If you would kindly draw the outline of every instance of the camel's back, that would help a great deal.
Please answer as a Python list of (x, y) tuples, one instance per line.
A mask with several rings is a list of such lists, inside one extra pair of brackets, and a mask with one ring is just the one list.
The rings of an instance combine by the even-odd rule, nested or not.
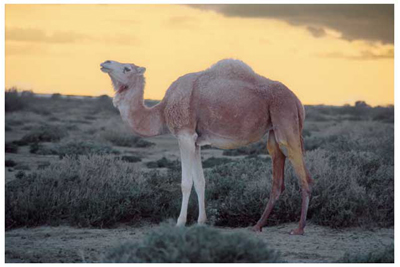
[[(267, 79), (257, 74), (247, 65), (239, 60), (228, 59), (219, 61), (208, 69), (200, 72), (187, 74), (181, 77), (172, 84), (168, 90), (165, 97), (165, 115), (166, 121), (171, 131), (175, 133), (184, 127), (194, 129), (201, 131), (202, 128), (217, 132), (223, 136), (228, 136), (233, 132), (240, 135), (245, 139), (256, 139), (270, 127), (270, 118), (269, 114), (270, 100), (272, 99), (275, 86), (280, 88), (281, 83)], [(285, 91), (291, 91), (283, 86)], [(254, 134), (254, 138), (247, 136)]]

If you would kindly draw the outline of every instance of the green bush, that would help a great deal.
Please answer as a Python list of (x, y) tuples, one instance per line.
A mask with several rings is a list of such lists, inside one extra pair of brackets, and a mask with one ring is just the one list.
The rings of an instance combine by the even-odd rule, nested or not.
[(261, 141), (254, 143), (247, 146), (241, 147), (234, 149), (223, 150), (223, 155), (228, 156), (236, 156), (247, 155), (251, 155), (268, 154), (266, 144), (268, 143), (265, 141)]
[(115, 150), (110, 146), (97, 143), (93, 142), (88, 142), (80, 141), (76, 142), (72, 141), (67, 143), (51, 147), (42, 145), (43, 144), (35, 143), (30, 145), (30, 153), (41, 155), (57, 155), (61, 158), (68, 156), (72, 156), (76, 157), (80, 155), (85, 155), (96, 154), (100, 155), (105, 154), (119, 154), (119, 151)]
[(5, 112), (11, 112), (25, 109), (28, 105), (19, 95), (19, 94), (16, 88), (12, 88), (5, 91)]
[(18, 145), (17, 145), (13, 143), (6, 143), (5, 146), (5, 153), (18, 153)]
[(347, 253), (338, 261), (341, 263), (394, 263), (394, 244), (380, 250), (377, 251), (375, 250), (368, 253), (360, 254), (351, 254)]
[(112, 102), (112, 98), (106, 95), (102, 95), (93, 100), (93, 107), (92, 109), (93, 113), (106, 112), (117, 114), (119, 114), (119, 110), (116, 108), (114, 106)]
[(232, 160), (227, 158), (219, 158), (211, 157), (203, 161), (202, 164), (203, 168), (212, 168), (216, 166), (232, 162)]
[(162, 157), (162, 158), (156, 161), (152, 161), (145, 164), (149, 168), (166, 168), (178, 170), (181, 168), (181, 164), (180, 161), (177, 160), (173, 161), (168, 159), (164, 157)]
[(164, 224), (154, 230), (146, 236), (141, 242), (133, 243), (128, 243), (115, 247), (108, 253), (104, 257), (103, 261), (107, 263), (271, 263), (282, 262), (280, 255), (277, 251), (270, 249), (266, 243), (261, 239), (243, 231), (227, 232), (216, 228), (204, 226), (176, 227), (170, 224)]
[(179, 213), (180, 201), (179, 196), (181, 190), (176, 176), (166, 175), (161, 178), (159, 172), (153, 172), (141, 174), (136, 171), (131, 164), (107, 156), (91, 155), (93, 156), (66, 157), (44, 169), (28, 174), (24, 174), (6, 184), (6, 227), (11, 228), (23, 226), (35, 226), (44, 224), (57, 225), (61, 223), (67, 223), (71, 225), (83, 227), (91, 226), (98, 227), (109, 227), (121, 222), (137, 223), (147, 220), (154, 222), (159, 222), (165, 218), (175, 217)]
[(127, 147), (137, 147), (141, 148), (150, 147), (156, 144), (153, 143), (145, 140), (139, 137), (134, 135), (116, 131), (107, 131), (102, 134), (102, 137), (106, 140), (112, 143), (113, 145)]
[[(155, 162), (151, 162), (149, 167), (168, 168), (167, 172), (154, 171), (139, 173), (131, 171), (127, 173), (124, 168), (132, 168), (128, 158), (118, 160), (112, 155), (82, 157), (74, 156), (65, 158), (58, 164), (36, 171), (6, 185), (6, 213), (7, 227), (39, 225), (64, 220), (72, 225), (113, 226), (120, 222), (146, 220), (157, 223), (167, 218), (178, 218), (181, 202), (181, 177), (180, 162), (163, 158)], [(393, 125), (374, 121), (366, 122), (342, 123), (312, 134), (325, 140), (320, 147), (306, 153), (305, 161), (315, 182), (313, 188), (308, 217), (314, 223), (335, 228), (352, 226), (385, 227), (394, 225), (394, 132)], [(207, 214), (211, 224), (236, 227), (253, 225), (259, 219), (269, 197), (272, 181), (272, 167), (270, 158), (252, 157), (216, 165), (210, 169), (205, 169)], [(278, 200), (268, 221), (268, 225), (299, 220), (301, 208), (301, 190), (296, 176), (291, 165), (287, 159), (285, 170), (285, 183), (286, 189)], [(75, 143), (70, 146), (61, 144), (52, 148), (57, 155), (77, 155), (109, 150), (105, 148), (99, 149), (95, 143), (90, 149), (86, 143)], [(198, 213), (196, 194), (193, 189), (190, 199), (188, 213), (188, 223), (196, 221)], [(62, 185), (62, 190), (53, 184)], [(71, 196), (65, 192), (75, 192)]]
[(63, 127), (51, 125), (41, 125), (22, 137), (19, 141), (17, 141), (13, 142), (19, 145), (26, 145), (34, 143), (47, 142), (57, 142), (59, 141), (67, 135), (66, 131)]
[(12, 160), (5, 160), (5, 167), (14, 167), (18, 164), (14, 161)]
[[(142, 159), (140, 157), (136, 156), (130, 156), (124, 155), (126, 156), (122, 156), (121, 159), (122, 161), (129, 162), (133, 163), (142, 161)], [(117, 159), (119, 159), (118, 157)]]
[(62, 100), (62, 95), (59, 93), (54, 93), (53, 95), (52, 93), (51, 100)]

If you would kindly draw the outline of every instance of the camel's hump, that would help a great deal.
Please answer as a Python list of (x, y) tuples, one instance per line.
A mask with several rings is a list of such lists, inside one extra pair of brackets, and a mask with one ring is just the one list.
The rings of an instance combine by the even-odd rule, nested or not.
[(207, 71), (214, 72), (219, 76), (235, 78), (233, 77), (254, 77), (256, 74), (251, 67), (242, 61), (241, 60), (233, 59), (224, 59), (219, 61), (210, 67)]

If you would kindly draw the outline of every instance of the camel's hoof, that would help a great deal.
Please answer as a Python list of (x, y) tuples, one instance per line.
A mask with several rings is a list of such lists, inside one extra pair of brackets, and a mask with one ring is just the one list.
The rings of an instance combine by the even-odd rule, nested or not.
[(186, 223), (187, 222), (183, 221), (178, 220), (176, 224), (177, 227), (184, 227)]
[(254, 232), (262, 232), (262, 227), (257, 225), (254, 226), (250, 229)]
[(290, 232), (290, 235), (303, 235), (304, 234), (304, 230), (299, 228), (295, 229)]

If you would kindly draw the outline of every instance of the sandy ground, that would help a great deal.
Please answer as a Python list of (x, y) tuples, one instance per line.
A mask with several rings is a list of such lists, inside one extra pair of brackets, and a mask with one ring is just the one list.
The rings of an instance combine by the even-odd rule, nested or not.
[[(6, 246), (5, 257), (7, 263), (16, 262), (68, 263), (85, 262), (101, 262), (101, 258), (110, 248), (122, 243), (130, 241), (138, 241), (147, 233), (157, 226), (153, 225), (139, 228), (123, 227), (115, 229), (80, 229), (69, 227), (46, 227), (14, 229), (6, 232), (5, 238)], [(295, 263), (324, 262), (335, 262), (347, 252), (356, 254), (381, 249), (394, 242), (394, 228), (378, 229), (371, 231), (363, 230), (358, 228), (342, 230), (337, 230), (315, 225), (307, 225), (305, 236), (292, 236), (287, 233), (297, 225), (291, 223), (265, 228), (262, 233), (254, 233), (249, 230), (249, 234), (256, 235), (266, 240), (272, 248), (279, 250), (284, 260)], [(238, 230), (231, 228), (222, 228), (226, 231), (233, 231)]]

